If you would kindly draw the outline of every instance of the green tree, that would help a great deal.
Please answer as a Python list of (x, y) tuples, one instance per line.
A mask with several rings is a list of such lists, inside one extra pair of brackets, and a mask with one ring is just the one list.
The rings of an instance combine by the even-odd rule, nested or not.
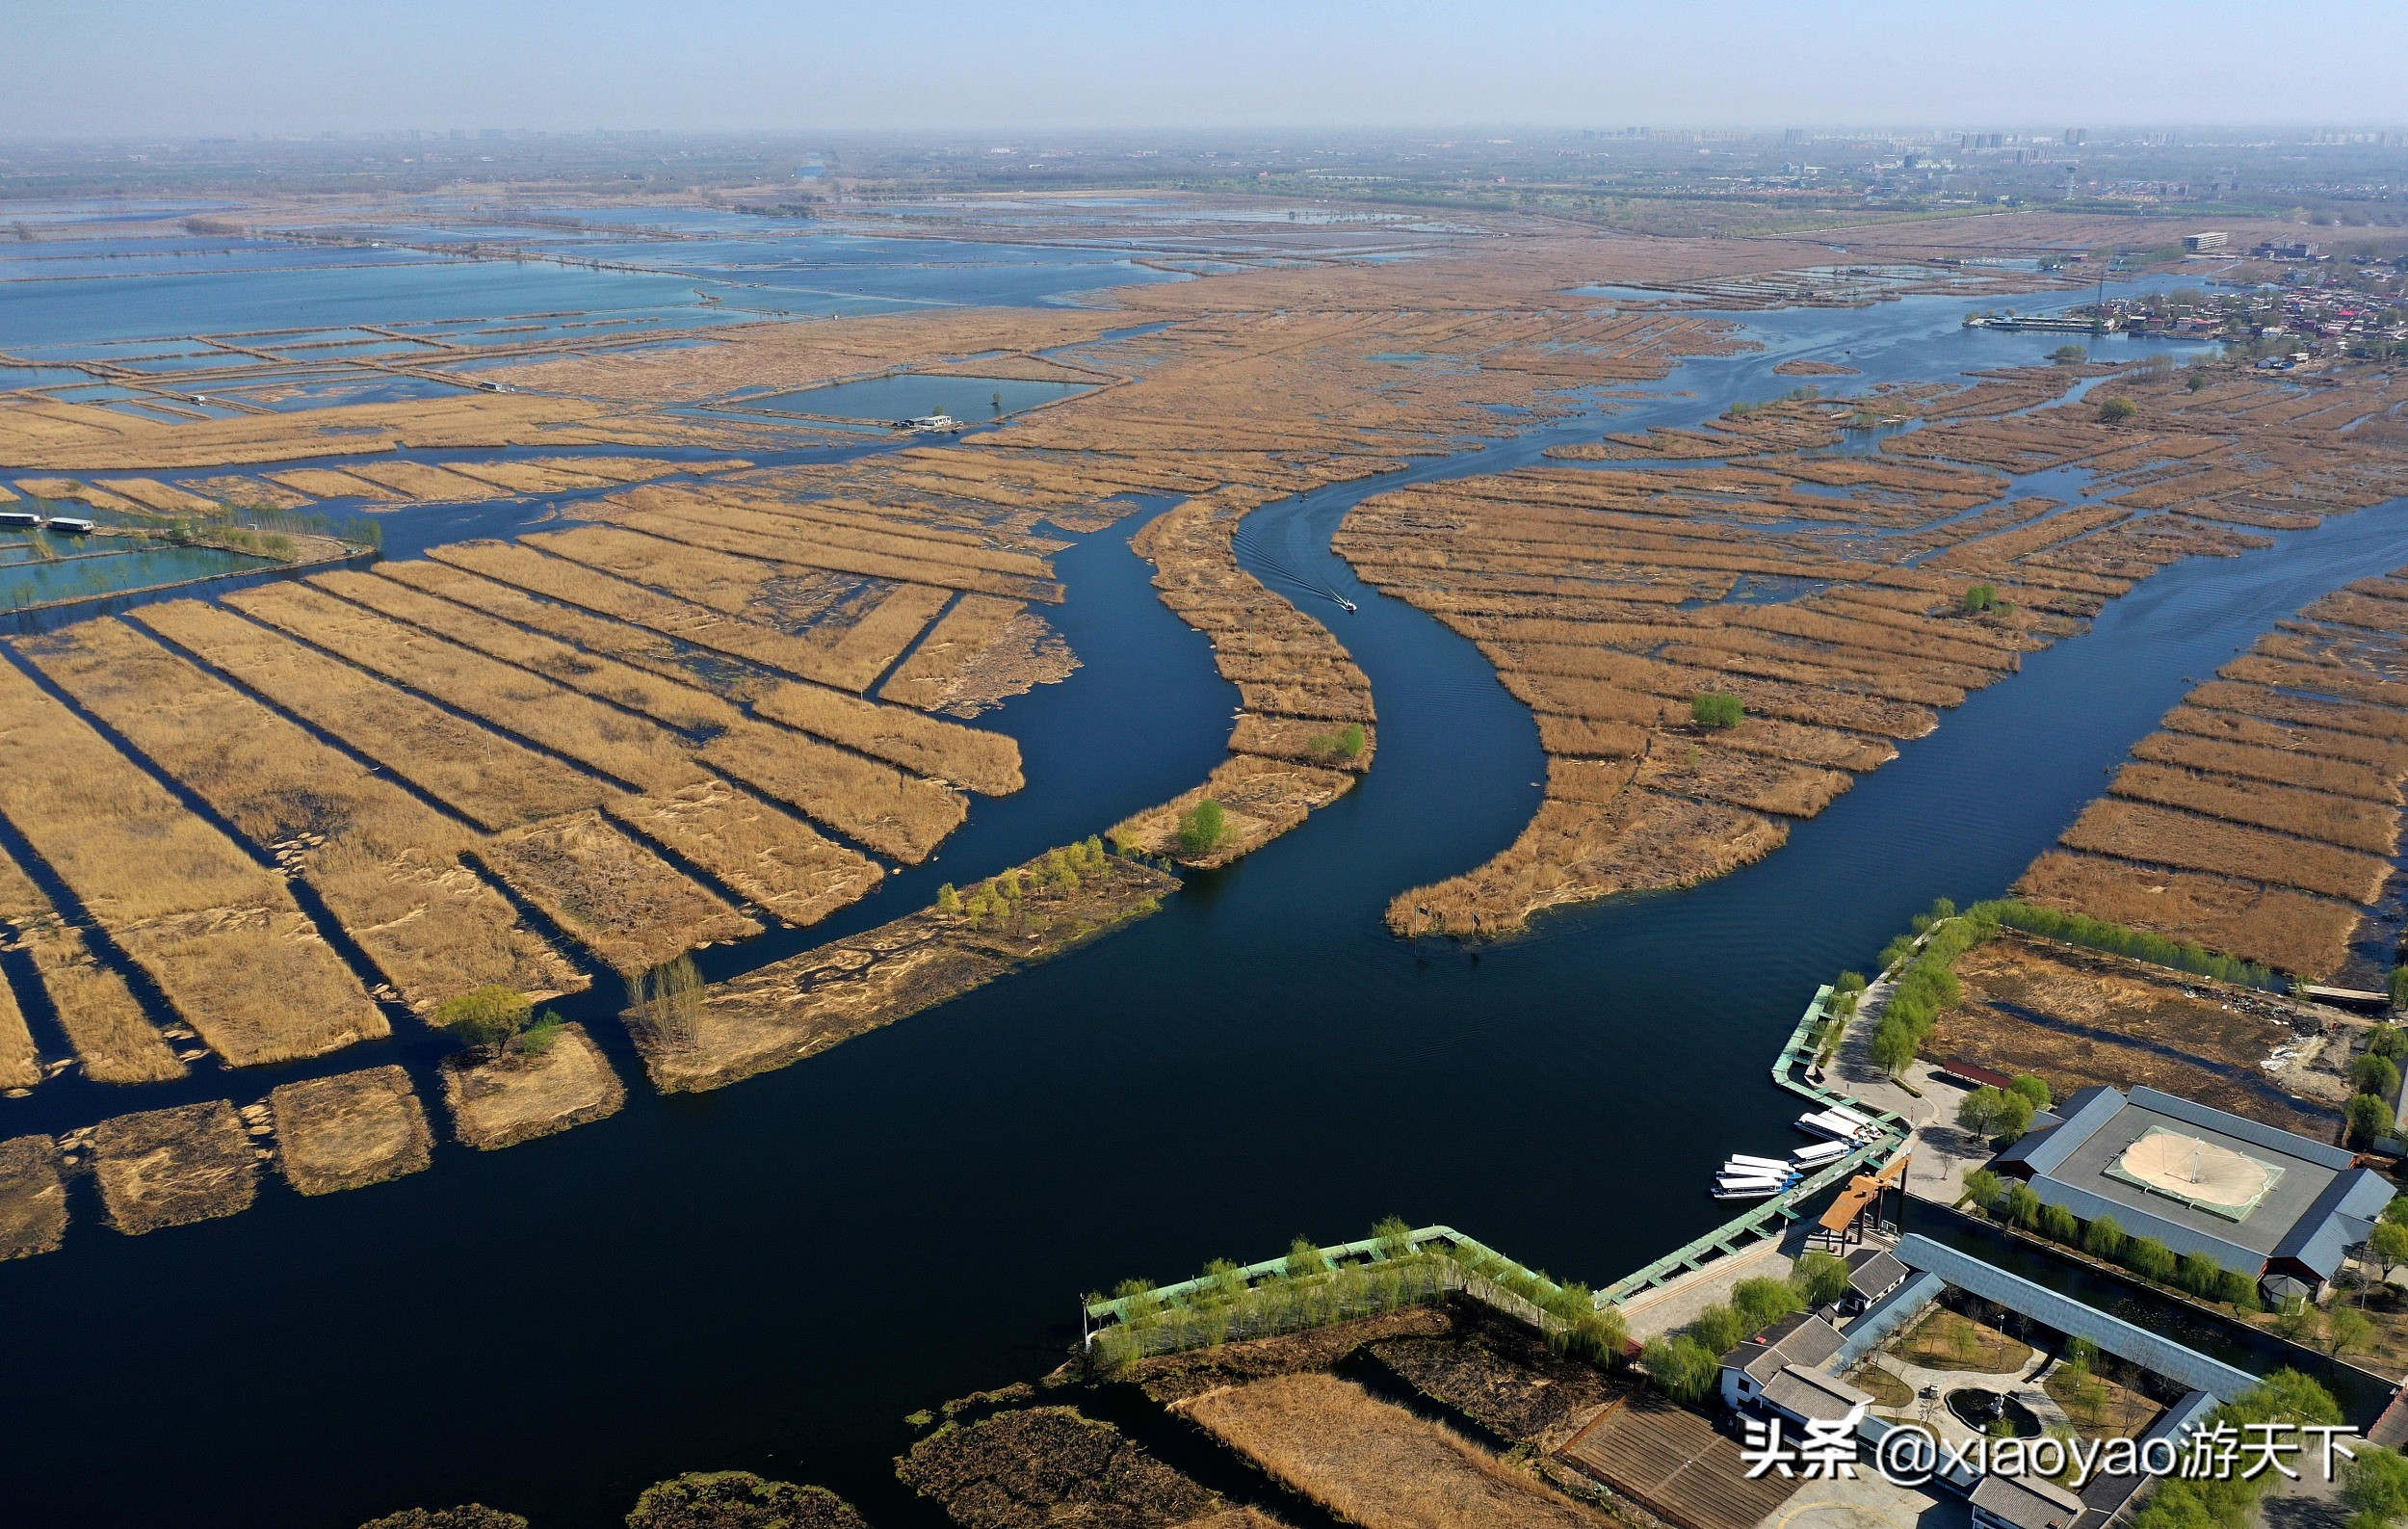
[(2384, 1099), (2369, 1094), (2358, 1094), (2348, 1101), (2345, 1113), (2350, 1138), (2364, 1145), (2369, 1145), (2393, 1134), (2395, 1122), (2392, 1105)]
[(962, 900), (953, 884), (948, 883), (939, 886), (935, 904), (937, 911), (946, 915), (958, 915), (962, 910)]
[(1988, 1137), (1996, 1135), (2004, 1096), (1996, 1087), (1983, 1085), (1967, 1094), (1958, 1108), (1957, 1120), (1959, 1126), (1977, 1136)]
[(2369, 1252), (2376, 1259), (2386, 1283), (2395, 1269), (2408, 1262), (2408, 1226), (2387, 1218), (2377, 1222), (2372, 1228), (2369, 1240)]
[(2284, 1301), (2275, 1317), (2274, 1327), (2279, 1335), (2292, 1342), (2313, 1343), (2321, 1324), (2321, 1312), (2303, 1296), (2292, 1296)]
[(1207, 797), (1200, 801), (1181, 817), (1176, 833), (1179, 852), (1191, 857), (1206, 855), (1220, 845), (1227, 831), (1225, 812), (1220, 804)]
[(1693, 1405), (1704, 1401), (1714, 1390), (1719, 1379), (1719, 1352), (1711, 1352), (1686, 1333), (1667, 1338), (1661, 1337), (1648, 1341), (1639, 1359), (1653, 1384), (1674, 1399)]
[(1967, 614), (1980, 614), (2000, 608), (2002, 603), (1996, 585), (1987, 582), (1974, 584), (1964, 593), (1961, 599), (1961, 608)]
[(2069, 1245), (2076, 1244), (2081, 1234), (2078, 1219), (2063, 1206), (2044, 1206), (2040, 1218), (2039, 1228), (2043, 1234), (2055, 1241)]
[(2380, 1446), (2358, 1442), (2354, 1459), (2343, 1469), (2343, 1498), (2350, 1507), (2385, 1525), (2408, 1516), (2408, 1457)]
[(1739, 1281), (1733, 1288), (1731, 1305), (1748, 1332), (1760, 1331), (1784, 1317), (1803, 1309), (1798, 1291), (1785, 1279), (1759, 1277)]
[(1692, 699), (1691, 715), (1694, 725), (1714, 729), (1724, 729), (1738, 725), (1745, 716), (1744, 707), (1739, 696), (1723, 692), (1705, 692), (1697, 695)]
[(1391, 1261), (1397, 1261), (1408, 1256), (1413, 1252), (1412, 1227), (1400, 1217), (1390, 1216), (1383, 1219), (1373, 1226), (1373, 1237), (1378, 1244), (1382, 1256)]
[(2190, 1253), (2181, 1256), (2177, 1267), (2176, 1279), (2183, 1289), (2195, 1296), (2209, 1298), (2215, 1296), (2221, 1285), (2223, 1267), (2212, 1256), (2203, 1253)]
[(1214, 1298), (1224, 1301), (1235, 1301), (1243, 1298), (1249, 1290), (1249, 1281), (1241, 1265), (1224, 1258), (1216, 1258), (1207, 1263), (1200, 1277), (1208, 1285)]
[(2369, 1051), (2358, 1057), (2350, 1064), (2348, 1077), (2358, 1092), (2387, 1098), (2396, 1097), (2400, 1081), (2399, 1069), (2390, 1058)]
[(2115, 1261), (2122, 1255), (2126, 1239), (2120, 1226), (2112, 1216), (2101, 1215), (2090, 1222), (2083, 1233), (2082, 1248), (2088, 1254), (2106, 1261)]
[(2257, 1280), (2243, 1270), (2222, 1269), (2215, 1295), (2217, 1299), (2243, 1311), (2263, 1310)]
[(2186, 383), (2187, 390), (2194, 393), (2203, 391), (2213, 385), (2213, 378), (2205, 371), (2195, 366), (2189, 369)]
[(1983, 1211), (1988, 1211), (1998, 1204), (2006, 1193), (2005, 1183), (2000, 1175), (1988, 1170), (1976, 1170), (1968, 1173), (1964, 1181), (1964, 1197)]
[(2042, 1200), (2028, 1184), (2017, 1182), (2008, 1189), (2002, 1204), (2006, 1218), (2016, 1226), (2028, 1229), (2037, 1225), (2043, 1208)]
[[(2370, 1054), (2384, 1057), (2397, 1063), (2408, 1056), (2408, 1032), (2394, 1024), (2382, 1023), (2373, 1027), (2369, 1034), (2368, 1049)], [(2403, 974), (2408, 974), (2408, 966), (2395, 969), (2394, 986), (2398, 987)], [(2395, 993), (2394, 1002), (2399, 1002), (2398, 995)]]
[(1695, 1317), (1685, 1331), (1717, 1358), (1756, 1331), (1730, 1305), (1714, 1304), (1708, 1306)]
[(2109, 425), (2119, 425), (2134, 417), (2138, 411), (2137, 407), (2130, 398), (2119, 395), (2103, 400), (2098, 409), (2097, 418), (2102, 423)]
[(2371, 1320), (2354, 1306), (2338, 1305), (2329, 1314), (2326, 1325), (2326, 1337), (2332, 1353), (2337, 1357), (2345, 1351), (2361, 1352), (2373, 1341), (2375, 1330)]
[(2388, 979), (2387, 988), (2394, 1009), (2408, 1009), (2408, 964), (2394, 967)]
[(2009, 1092), (2029, 1101), (2036, 1111), (2049, 1109), (2053, 1103), (2052, 1092), (2044, 1080), (2033, 1074), (2022, 1074), (2015, 1077), (2009, 1085)]
[(2088, 347), (2076, 343), (2067, 343), (2055, 348), (2051, 354), (2051, 358), (2060, 364), (2075, 364), (2084, 362), (2089, 358)]
[(433, 1012), (431, 1022), (458, 1037), (470, 1046), (497, 1051), (528, 1026), (533, 1003), (523, 994), (499, 985), (484, 987), (443, 1001)]
[(1875, 1031), (1871, 1043), (1871, 1059), (1893, 1078), (1915, 1060), (1919, 1047), (1915, 1033), (1901, 1020), (1893, 1015), (1885, 1017)]
[(2127, 1266), (2146, 1278), (2161, 1283), (2172, 1283), (2177, 1271), (2177, 1260), (2170, 1249), (2155, 1238), (2141, 1236), (2130, 1239), (2126, 1244), (2125, 1258)]
[(1790, 1280), (1806, 1309), (1820, 1309), (1840, 1301), (1849, 1293), (1849, 1272), (1844, 1259), (1830, 1252), (1810, 1250), (1799, 1258), (1791, 1270)]
[(1301, 1235), (1295, 1239), (1285, 1261), (1284, 1274), (1289, 1279), (1302, 1279), (1326, 1273), (1331, 1266), (1326, 1253), (1317, 1245)]

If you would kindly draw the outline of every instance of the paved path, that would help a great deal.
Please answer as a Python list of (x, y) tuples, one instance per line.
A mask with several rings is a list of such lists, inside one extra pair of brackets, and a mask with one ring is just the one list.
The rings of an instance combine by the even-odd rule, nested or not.
[(1781, 1238), (1766, 1240), (1634, 1297), (1620, 1306), (1630, 1336), (1640, 1342), (1688, 1325), (1710, 1305), (1727, 1302), (1732, 1287), (1741, 1279), (1760, 1277), (1785, 1279), (1802, 1251), (1807, 1227), (1802, 1224), (1793, 1225)]
[(1992, 1156), (1987, 1142), (1954, 1125), (1956, 1112), (1969, 1090), (1939, 1078), (1935, 1065), (1919, 1057), (1902, 1074), (1917, 1093), (1898, 1085), (1871, 1057), (1871, 1043), (1896, 984), (1884, 977), (1868, 988), (1840, 1045), (1825, 1084), (1898, 1115), (1916, 1126), (1906, 1186), (1910, 1195), (1943, 1203), (1953, 1203), (1962, 1197), (1964, 1176)]

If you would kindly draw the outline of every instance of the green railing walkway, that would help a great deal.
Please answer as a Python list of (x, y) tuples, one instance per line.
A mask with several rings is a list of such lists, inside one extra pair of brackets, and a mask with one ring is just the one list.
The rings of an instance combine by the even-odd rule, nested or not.
[[(1819, 1106), (1842, 1105), (1882, 1126), (1881, 1136), (1823, 1168), (1787, 1191), (1731, 1220), (1594, 1294), (1599, 1308), (1614, 1305), (1780, 1235), (1804, 1213), (1797, 1206), (1861, 1172), (1879, 1172), (1906, 1150), (1912, 1128), (1905, 1120), (1807, 1077), (1818, 1051), (1815, 1030), (1826, 1018), (1835, 989), (1826, 984), (1818, 990), (1775, 1060), (1770, 1072), (1776, 1085)], [(1211, 1298), (1226, 1288), (1227, 1273), (1152, 1288), (1140, 1296), (1092, 1299), (1082, 1304), (1086, 1324), (1110, 1324), (1127, 1320), (1132, 1302), (1151, 1310), (1201, 1294)], [(1401, 1238), (1407, 1256), (1436, 1251), (1521, 1269), (1525, 1267), (1450, 1226), (1435, 1225), (1413, 1229)], [(1390, 1261), (1395, 1238), (1371, 1237), (1321, 1249), (1332, 1268)], [(1289, 1259), (1284, 1254), (1234, 1270), (1250, 1291), (1259, 1280), (1286, 1278)]]
[(1806, 1074), (1817, 1053), (1815, 1031), (1825, 1016), (1835, 989), (1821, 986), (1771, 1067), (1774, 1083), (1821, 1106), (1842, 1105), (1884, 1127), (1882, 1136), (1840, 1159), (1788, 1190), (1597, 1292), (1598, 1305), (1618, 1304), (1645, 1290), (1662, 1285), (1767, 1239), (1779, 1237), (1802, 1213), (1795, 1207), (1856, 1173), (1885, 1168), (1906, 1149), (1912, 1128), (1904, 1119), (1809, 1079)]

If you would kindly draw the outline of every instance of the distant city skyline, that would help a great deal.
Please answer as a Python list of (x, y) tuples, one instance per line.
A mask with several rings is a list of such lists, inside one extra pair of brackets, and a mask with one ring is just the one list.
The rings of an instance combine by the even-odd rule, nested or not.
[(474, 129), (850, 132), (1402, 129), (1489, 124), (1550, 128), (1675, 127), (2246, 125), (2395, 127), (2408, 122), (2397, 62), (2408, 55), (2408, 6), (2361, 0), (2240, 5), (2237, 0), (2133, 0), (2112, 8), (2053, 0), (1979, 10), (1884, 0), (1733, 0), (1714, 7), (1497, 0), (1479, 6), (1392, 3), (1105, 5), (1089, 0), (866, 7), (732, 0), (591, 0), (577, 6), (505, 0), (400, 0), (375, 7), (333, 4), (0, 0), (13, 84), (0, 97), (0, 134), (120, 136)]

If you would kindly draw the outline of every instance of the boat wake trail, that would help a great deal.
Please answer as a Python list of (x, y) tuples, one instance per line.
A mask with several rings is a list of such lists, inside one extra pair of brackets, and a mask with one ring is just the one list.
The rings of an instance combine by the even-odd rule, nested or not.
[(1333, 603), (1349, 612), (1357, 610), (1356, 604), (1339, 591), (1322, 582), (1305, 577), (1264, 553), (1258, 546), (1242, 537), (1233, 537), (1232, 547), (1242, 567), (1261, 578), (1278, 581)]

